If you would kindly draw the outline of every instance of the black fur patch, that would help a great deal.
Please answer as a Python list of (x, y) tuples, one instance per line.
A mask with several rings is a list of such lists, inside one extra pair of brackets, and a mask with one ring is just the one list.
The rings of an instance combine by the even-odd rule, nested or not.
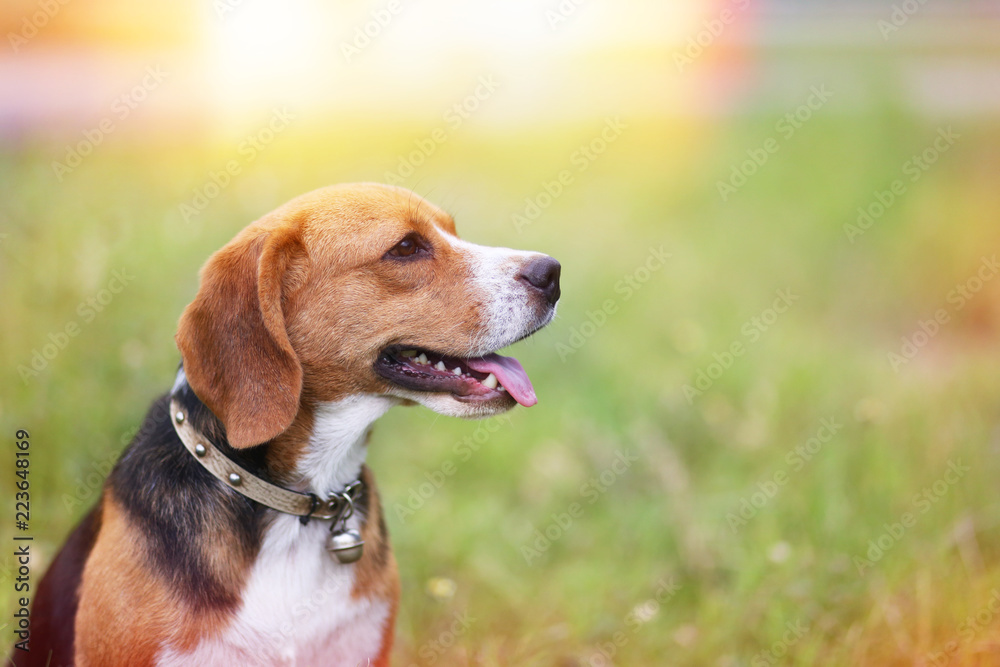
[[(154, 401), (141, 428), (118, 460), (105, 485), (146, 540), (147, 568), (152, 575), (162, 579), (166, 588), (179, 594), (193, 610), (233, 610), (239, 603), (239, 591), (228, 588), (211, 566), (201, 547), (210, 532), (221, 533), (237, 554), (252, 562), (260, 547), (269, 509), (233, 491), (209, 473), (186, 449), (173, 428), (168, 394)], [(83, 569), (100, 529), (100, 504), (87, 515), (75, 529), (40, 582), (32, 607), (33, 628), (30, 653), (15, 651), (12, 659), (17, 667), (57, 667), (73, 665), (74, 624)], [(224, 426), (184, 382), (175, 396), (187, 411), (192, 426), (211, 441), (221, 452), (255, 475), (270, 480), (266, 466), (267, 443), (239, 451), (227, 444)], [(356, 504), (361, 517), (367, 517), (371, 490), (366, 485)], [(372, 555), (381, 567), (388, 558), (388, 540)], [(387, 538), (383, 517), (379, 514), (380, 527)]]
[[(261, 542), (264, 508), (227, 487), (204, 469), (184, 447), (174, 429), (169, 412), (169, 396), (163, 396), (154, 403), (138, 436), (125, 451), (108, 479), (112, 493), (147, 538), (147, 551), (152, 561), (150, 571), (164, 579), (169, 589), (179, 592), (194, 609), (231, 609), (239, 603), (238, 591), (229, 590), (211, 570), (200, 546), (209, 531), (224, 531), (227, 540), (247, 558), (254, 558)], [(180, 392), (178, 399), (187, 410), (193, 426), (227, 455), (255, 474), (261, 471), (266, 445), (237, 453), (226, 442), (222, 425), (189, 389)]]

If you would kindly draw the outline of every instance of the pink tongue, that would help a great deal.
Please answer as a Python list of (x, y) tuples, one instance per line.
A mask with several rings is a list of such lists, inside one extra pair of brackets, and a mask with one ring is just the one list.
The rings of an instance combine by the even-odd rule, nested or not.
[(521, 365), (515, 358), (501, 356), (495, 353), (479, 358), (467, 359), (466, 364), (473, 370), (484, 373), (493, 373), (501, 384), (520, 405), (530, 407), (537, 403), (537, 398), (531, 382), (527, 374)]

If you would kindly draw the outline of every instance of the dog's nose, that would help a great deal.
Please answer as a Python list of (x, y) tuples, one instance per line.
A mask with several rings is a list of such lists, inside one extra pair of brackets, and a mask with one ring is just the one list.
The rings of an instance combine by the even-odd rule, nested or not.
[(548, 303), (555, 305), (560, 296), (559, 280), (561, 271), (561, 264), (552, 257), (546, 256), (530, 260), (522, 268), (519, 278), (531, 286), (541, 291)]

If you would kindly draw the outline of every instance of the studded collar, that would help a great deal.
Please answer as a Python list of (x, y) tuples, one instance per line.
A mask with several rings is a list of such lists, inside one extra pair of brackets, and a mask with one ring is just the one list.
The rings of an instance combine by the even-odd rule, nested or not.
[(251, 473), (228, 457), (192, 426), (187, 410), (179, 402), (176, 397), (172, 397), (170, 404), (171, 423), (185, 447), (206, 470), (228, 487), (240, 494), (272, 509), (299, 517), (305, 524), (312, 518), (323, 520), (344, 520), (353, 513), (354, 505), (364, 491), (364, 483), (360, 478), (348, 484), (342, 492), (332, 494), (325, 501), (312, 493), (300, 493), (272, 484)]

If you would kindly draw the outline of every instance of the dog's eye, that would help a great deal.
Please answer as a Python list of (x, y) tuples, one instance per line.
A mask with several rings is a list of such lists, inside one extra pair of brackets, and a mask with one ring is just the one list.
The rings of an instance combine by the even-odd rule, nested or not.
[(415, 234), (409, 234), (401, 240), (398, 244), (388, 251), (387, 255), (394, 257), (410, 257), (425, 250), (424, 246), (419, 236)]

